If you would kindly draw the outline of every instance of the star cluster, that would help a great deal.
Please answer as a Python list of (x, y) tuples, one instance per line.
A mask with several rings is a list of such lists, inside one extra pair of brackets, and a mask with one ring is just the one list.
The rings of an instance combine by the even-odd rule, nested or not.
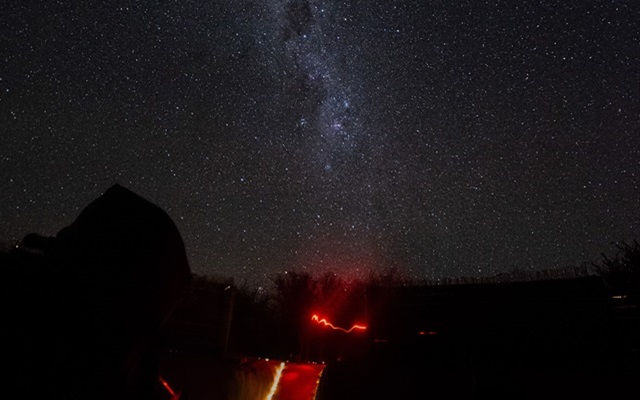
[(491, 275), (516, 268), (529, 271), (578, 265), (611, 250), (610, 242), (638, 239), (640, 226), (640, 6), (629, 1), (505, 2), (267, 0), (84, 2), (11, 0), (0, 20), (0, 126), (2, 130), (0, 153), (0, 239), (12, 242), (33, 231), (51, 236), (73, 221), (82, 208), (117, 181), (167, 210), (182, 234), (193, 272), (226, 276), (264, 286), (274, 272), (298, 269), (316, 272), (331, 270), (362, 278), (369, 271), (395, 266), (416, 279)]

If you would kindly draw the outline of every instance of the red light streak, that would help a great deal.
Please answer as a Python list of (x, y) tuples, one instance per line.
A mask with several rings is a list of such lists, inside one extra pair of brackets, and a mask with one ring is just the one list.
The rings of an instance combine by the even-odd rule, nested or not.
[(283, 370), (285, 369), (286, 365), (284, 362), (281, 362), (279, 366), (275, 369), (275, 376), (273, 381), (272, 386), (269, 392), (265, 398), (265, 400), (271, 400), (273, 397), (277, 389), (281, 379)]
[(330, 327), (335, 330), (339, 330), (348, 333), (352, 332), (354, 330), (365, 330), (368, 328), (364, 325), (360, 325), (354, 324), (351, 328), (347, 330), (347, 329), (341, 327), (335, 326), (324, 318), (320, 319), (315, 313), (311, 318), (311, 319), (319, 324)]
[(181, 396), (181, 392), (176, 393), (163, 378), (159, 376), (159, 378), (158, 376), (159, 381), (168, 392), (171, 396), (171, 400), (179, 400)]

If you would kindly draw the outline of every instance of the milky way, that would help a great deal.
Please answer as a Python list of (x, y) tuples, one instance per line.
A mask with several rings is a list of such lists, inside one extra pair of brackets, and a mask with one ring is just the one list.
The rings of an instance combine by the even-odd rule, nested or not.
[(346, 276), (366, 276), (367, 271), (395, 267), (415, 278), (482, 276), (518, 269), (530, 271), (579, 265), (616, 250), (611, 242), (636, 240), (640, 230), (640, 12), (637, 4), (623, 1), (539, 2), (527, 4), (501, 2), (371, 1), (240, 1), (41, 2), (29, 0), (8, 4), (0, 21), (0, 124), (3, 142), (0, 148), (0, 239), (11, 244), (30, 232), (53, 235), (76, 218), (81, 209), (117, 181), (167, 210), (182, 234), (193, 272), (231, 277), (237, 281), (266, 286), (274, 273), (295, 269), (316, 272), (334, 270)]

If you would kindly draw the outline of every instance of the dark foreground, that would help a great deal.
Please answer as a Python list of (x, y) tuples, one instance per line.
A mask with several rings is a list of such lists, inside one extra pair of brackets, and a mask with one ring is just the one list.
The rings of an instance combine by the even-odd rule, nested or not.
[(327, 367), (319, 386), (317, 400), (357, 399), (570, 399), (587, 399), (640, 398), (640, 369), (637, 361), (625, 360), (621, 358), (595, 359), (576, 358), (560, 360), (552, 354), (540, 354), (537, 360), (520, 358), (515, 354), (504, 354), (473, 360), (453, 362), (429, 358), (423, 354), (412, 360), (392, 357), (367, 360), (337, 362)]
[[(8, 398), (174, 400), (313, 398), (314, 376), (322, 373), (315, 397), (320, 400), (361, 399), (567, 399), (640, 399), (640, 245), (634, 245), (621, 260), (633, 269), (613, 269), (615, 274), (558, 280), (493, 284), (416, 286), (368, 286), (362, 302), (350, 299), (350, 305), (363, 307), (362, 322), (368, 327), (357, 330), (335, 329), (293, 312), (290, 324), (270, 324), (270, 318), (258, 318), (247, 308), (233, 308), (234, 289), (227, 284), (199, 289), (189, 267), (182, 239), (175, 225), (164, 211), (117, 184), (86, 208), (73, 223), (51, 238), (29, 233), (16, 247), (0, 252), (1, 335), (4, 347), (3, 395)], [(275, 354), (275, 359), (295, 359), (300, 366), (284, 370), (283, 386), (270, 397), (276, 378), (272, 361), (229, 358), (229, 346), (234, 353)], [(243, 342), (237, 338), (246, 338), (254, 351), (243, 351), (228, 344)], [(307, 361), (326, 362), (327, 367), (305, 367)], [(291, 300), (284, 305), (293, 306), (300, 302)], [(308, 379), (297, 379), (308, 372)]]
[[(296, 400), (421, 399), (640, 399), (640, 364), (637, 358), (617, 354), (590, 356), (566, 353), (562, 354), (545, 352), (476, 354), (475, 358), (466, 358), (440, 342), (434, 348), (376, 349), (362, 358), (335, 361), (326, 365), (306, 363), (286, 363), (276, 360), (254, 360), (242, 363), (224, 362), (214, 358), (208, 361), (201, 357), (180, 358), (165, 364), (162, 373), (183, 394), (183, 399), (226, 399), (230, 400), (249, 399)], [(275, 383), (275, 372), (282, 363), (282, 372)]]
[(588, 278), (559, 281), (421, 288), (415, 287), (384, 289), (370, 292), (370, 325), (367, 347), (357, 356), (330, 363), (324, 373), (318, 391), (318, 400), (359, 399), (603, 399), (640, 398), (640, 318), (637, 295), (630, 293), (611, 292), (598, 278)]

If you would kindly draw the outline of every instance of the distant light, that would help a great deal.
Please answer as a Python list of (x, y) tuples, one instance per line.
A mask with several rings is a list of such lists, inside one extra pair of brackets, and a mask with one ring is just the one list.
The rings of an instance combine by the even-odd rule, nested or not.
[(324, 318), (320, 319), (315, 313), (314, 315), (312, 315), (311, 319), (319, 324), (330, 327), (336, 330), (340, 330), (344, 332), (349, 333), (356, 329), (359, 330), (365, 330), (368, 328), (364, 325), (361, 325), (355, 324), (349, 329), (348, 330), (344, 328), (336, 326), (329, 322)]
[(628, 297), (625, 295), (614, 295), (616, 296), (611, 296), (611, 298), (616, 299), (625, 299)]
[(418, 334), (421, 335), (435, 335), (439, 333), (435, 331), (434, 331), (419, 331)]
[(269, 392), (265, 398), (265, 400), (271, 400), (276, 391), (280, 381), (282, 373), (285, 367), (285, 363), (283, 362), (282, 361), (276, 370), (276, 372), (272, 386)]

